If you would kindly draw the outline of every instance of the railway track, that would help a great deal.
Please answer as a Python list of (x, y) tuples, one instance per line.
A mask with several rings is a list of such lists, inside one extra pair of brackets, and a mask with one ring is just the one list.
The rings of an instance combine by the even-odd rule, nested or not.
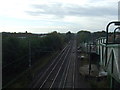
[(27, 87), (32, 88), (38, 88), (38, 86), (41, 81), (45, 76), (48, 72), (49, 74), (49, 72), (55, 64), (55, 63), (59, 61), (56, 60), (59, 60), (57, 59), (61, 57), (61, 56), (65, 51), (68, 47), (68, 44), (58, 55), (53, 61), (50, 65), (48, 65), (46, 69), (44, 71), (40, 72), (35, 81), (29, 86)]
[(72, 45), (73, 47), (72, 43), (74, 42), (72, 42), (68, 44), (61, 52), (53, 61), (50, 65), (43, 73), (37, 81), (33, 86), (32, 88), (40, 88), (38, 89), (45, 88), (75, 88), (75, 83), (74, 85), (75, 81), (75, 60), (71, 57), (72, 55)]
[[(75, 64), (76, 58), (75, 59), (75, 54), (71, 53), (70, 54), (70, 55), (68, 59), (69, 60), (67, 66), (66, 64), (66, 68), (63, 75), (59, 85), (59, 88), (75, 88), (75, 66), (76, 68)], [(75, 52), (75, 48), (72, 48), (71, 52)], [(74, 46), (74, 45), (73, 44), (73, 46)]]

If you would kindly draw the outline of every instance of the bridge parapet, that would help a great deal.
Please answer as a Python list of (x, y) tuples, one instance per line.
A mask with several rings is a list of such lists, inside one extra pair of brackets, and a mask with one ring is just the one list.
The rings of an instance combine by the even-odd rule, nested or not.
[(106, 43), (106, 37), (102, 37), (98, 39), (97, 40), (97, 51), (96, 49), (97, 54), (101, 54), (100, 53), (101, 46), (99, 45)]
[(114, 78), (118, 80), (119, 79), (120, 81), (120, 44), (108, 44), (107, 46), (108, 50), (107, 53), (108, 51), (107, 55), (106, 68), (106, 69)]
[(100, 64), (104, 69), (106, 71), (116, 80), (120, 82), (120, 44), (109, 44), (111, 43), (107, 44), (106, 43), (106, 38), (100, 38), (99, 40), (98, 38), (97, 48), (97, 52), (100, 56)]
[[(120, 29), (120, 21), (112, 21), (111, 23), (110, 21), (106, 27), (106, 37), (103, 41), (103, 42), (99, 40), (98, 39), (97, 48), (98, 49), (97, 52), (100, 56), (100, 64), (108, 73), (111, 77), (109, 78), (111, 79), (110, 82), (110, 88), (113, 88), (114, 86), (114, 80), (119, 82), (120, 84), (120, 43), (116, 44), (115, 41), (115, 33), (117, 29)], [(113, 38), (112, 43), (110, 38), (109, 35), (109, 34), (108, 30), (109, 32), (109, 27), (111, 24), (115, 24), (113, 25), (118, 27), (114, 29), (114, 40)], [(104, 41), (105, 39), (105, 43)]]

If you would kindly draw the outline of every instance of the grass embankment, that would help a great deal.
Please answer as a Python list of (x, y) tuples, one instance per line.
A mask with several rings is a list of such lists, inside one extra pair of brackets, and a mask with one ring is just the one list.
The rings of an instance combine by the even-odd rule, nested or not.
[(33, 80), (33, 78), (40, 69), (44, 66), (51, 60), (54, 58), (52, 57), (54, 57), (61, 51), (56, 52), (58, 53), (54, 52), (56, 53), (52, 53), (45, 57), (39, 58), (41, 59), (37, 61), (39, 62), (37, 62), (29, 69), (28, 69), (19, 75), (17, 79), (16, 79), (11, 82), (10, 83), (6, 88), (26, 88)]
[[(86, 81), (88, 81), (92, 88), (109, 88), (108, 82), (108, 78), (107, 77), (99, 79), (97, 77), (93, 77), (89, 76), (87, 78), (84, 76), (82, 77), (84, 77)], [(86, 57), (82, 60), (80, 60), (80, 67), (83, 67), (85, 65), (89, 65), (89, 55), (85, 53), (81, 53), (80, 55), (84, 55)], [(91, 63), (94, 64), (95, 64), (95, 62)], [(94, 73), (94, 72), (93, 71), (93, 73)], [(99, 73), (99, 72), (98, 71), (98, 73)]]

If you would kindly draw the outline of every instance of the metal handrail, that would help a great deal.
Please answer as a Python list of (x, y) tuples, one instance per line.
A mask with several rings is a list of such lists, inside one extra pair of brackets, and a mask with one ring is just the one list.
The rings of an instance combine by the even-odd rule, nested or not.
[(115, 43), (116, 31), (117, 29), (120, 30), (120, 27), (118, 27), (114, 29), (114, 43)]

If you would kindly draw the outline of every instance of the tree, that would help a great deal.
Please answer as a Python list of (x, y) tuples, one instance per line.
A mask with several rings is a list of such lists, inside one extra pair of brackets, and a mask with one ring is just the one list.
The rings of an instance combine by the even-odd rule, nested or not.
[(82, 43), (83, 42), (87, 42), (91, 40), (91, 32), (87, 31), (79, 31), (77, 34), (77, 36), (78, 42)]
[(102, 37), (106, 37), (106, 32), (104, 31), (100, 31), (92, 33), (92, 35), (94, 40), (99, 38)]
[(72, 39), (72, 35), (73, 35), (69, 30), (66, 34), (66, 38), (65, 36), (66, 42), (67, 42), (71, 40)]

